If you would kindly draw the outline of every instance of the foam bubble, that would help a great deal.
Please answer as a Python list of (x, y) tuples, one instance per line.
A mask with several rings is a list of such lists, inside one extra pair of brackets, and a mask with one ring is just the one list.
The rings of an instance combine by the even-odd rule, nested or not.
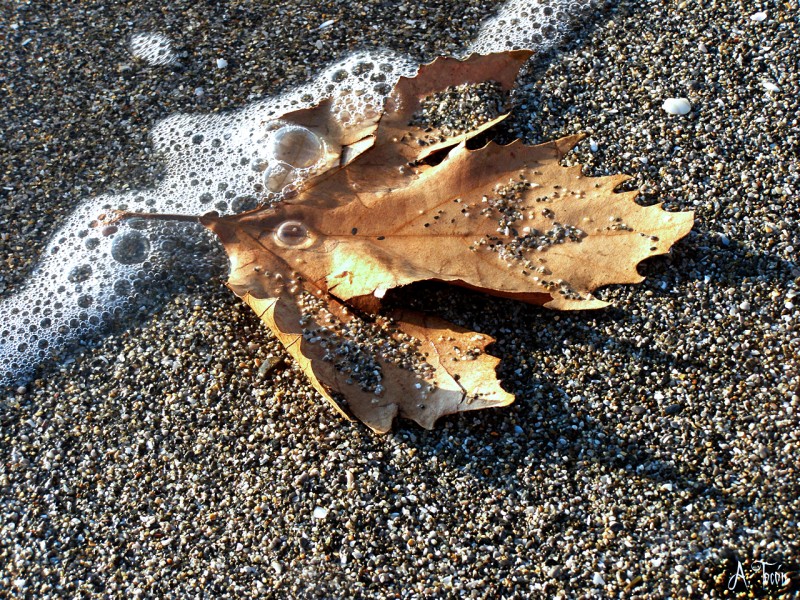
[[(213, 210), (226, 214), (247, 211), (267, 202), (275, 202), (301, 185), (324, 161), (327, 145), (324, 132), (290, 122), (287, 114), (331, 98), (332, 110), (344, 127), (374, 118), (399, 77), (414, 75), (418, 66), (409, 58), (389, 50), (358, 52), (322, 71), (313, 81), (280, 97), (260, 100), (231, 113), (175, 114), (156, 124), (151, 133), (151, 145), (164, 158), (165, 176), (154, 188), (118, 195), (105, 195), (83, 201), (55, 234), (23, 289), (13, 296), (0, 299), (0, 385), (21, 381), (40, 363), (114, 324), (159, 303), (191, 277), (209, 277), (228, 264), (212, 235), (197, 224), (131, 220), (110, 226), (97, 221), (99, 215), (114, 210), (200, 215)], [(511, 0), (487, 23), (464, 54), (474, 51), (486, 53), (514, 47), (542, 48), (556, 43), (572, 18), (591, 2)], [(169, 39), (161, 33), (140, 32), (130, 39), (131, 54), (156, 66), (177, 60)], [(285, 222), (277, 232), (279, 244), (294, 245), (306, 243), (314, 236), (302, 223)]]
[(278, 163), (265, 168), (264, 177), (266, 188), (271, 192), (279, 193), (288, 189), (295, 188), (299, 180), (298, 172), (286, 164)]
[(129, 265), (141, 263), (149, 256), (150, 250), (150, 244), (147, 238), (141, 232), (133, 230), (125, 232), (116, 236), (111, 245), (111, 256), (119, 263), (123, 265)]
[(572, 23), (586, 17), (594, 11), (601, 0), (510, 0), (501, 7), (496, 15), (482, 26), (476, 38), (469, 46), (470, 51), (482, 54), (518, 49), (527, 49), (543, 51), (553, 48), (564, 40)]
[(131, 36), (129, 43), (129, 48), (132, 55), (137, 58), (144, 61), (153, 66), (166, 65), (176, 62), (177, 57), (172, 47), (172, 42), (166, 35), (156, 32), (137, 32)]

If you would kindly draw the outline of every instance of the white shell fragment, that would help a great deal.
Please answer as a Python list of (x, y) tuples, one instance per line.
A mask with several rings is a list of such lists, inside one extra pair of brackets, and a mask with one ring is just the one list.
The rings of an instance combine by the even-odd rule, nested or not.
[(760, 11), (750, 15), (750, 19), (755, 22), (763, 22), (767, 17), (767, 13), (764, 11)]
[(667, 98), (662, 105), (663, 110), (672, 115), (684, 115), (690, 112), (693, 108), (687, 98)]
[(323, 507), (318, 506), (314, 508), (313, 515), (314, 519), (322, 520), (328, 517), (329, 510)]
[(779, 86), (772, 82), (768, 80), (762, 80), (761, 83), (764, 88), (765, 89), (770, 92), (779, 92), (781, 88)]

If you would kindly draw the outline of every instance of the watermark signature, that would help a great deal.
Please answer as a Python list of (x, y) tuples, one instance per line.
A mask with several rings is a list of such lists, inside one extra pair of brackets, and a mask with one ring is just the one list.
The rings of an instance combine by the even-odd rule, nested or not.
[(749, 575), (741, 561), (736, 560), (735, 572), (729, 578), (727, 582), (727, 588), (732, 591), (742, 591), (751, 589), (751, 587), (760, 584), (761, 588), (765, 590), (771, 589), (775, 590), (789, 587), (791, 580), (789, 575), (784, 569), (784, 564), (777, 562), (770, 562), (763, 560), (754, 560), (750, 566)]

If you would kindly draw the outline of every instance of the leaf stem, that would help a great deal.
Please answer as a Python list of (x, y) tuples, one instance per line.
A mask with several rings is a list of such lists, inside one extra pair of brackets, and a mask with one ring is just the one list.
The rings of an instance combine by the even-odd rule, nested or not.
[(143, 213), (123, 211), (113, 211), (100, 217), (106, 226), (129, 219), (138, 219), (162, 221), (186, 222), (199, 223), (202, 217), (195, 215), (173, 214), (159, 213)]

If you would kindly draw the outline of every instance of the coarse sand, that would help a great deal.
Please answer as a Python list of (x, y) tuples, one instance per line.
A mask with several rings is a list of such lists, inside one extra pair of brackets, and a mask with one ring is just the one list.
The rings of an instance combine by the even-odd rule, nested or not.
[[(499, 374), (517, 400), (511, 407), (445, 418), (430, 432), (404, 422), (385, 437), (343, 420), (317, 395), (257, 318), (225, 288), (219, 249), (209, 248), (209, 274), (176, 280), (132, 322), (37, 370), (32, 381), (0, 390), (0, 597), (222, 597), (713, 598), (735, 593), (780, 595), (785, 574), (797, 591), (800, 436), (799, 162), (798, 1), (618, 1), (585, 18), (572, 40), (536, 57), (520, 81), (516, 112), (497, 135), (534, 143), (585, 130), (590, 135), (568, 159), (594, 174), (629, 173), (643, 203), (696, 212), (696, 229), (668, 255), (642, 265), (643, 284), (606, 288), (597, 294), (614, 306), (604, 311), (562, 314), (439, 285), (421, 285), (404, 292), (401, 300), (497, 338), (491, 352), (503, 359)], [(497, 4), (483, 1), (161, 2), (31, 2), (0, 7), (0, 299), (17, 294), (56, 227), (82, 198), (149, 186), (162, 171), (145, 138), (155, 122), (173, 113), (228, 110), (297, 85), (356, 48), (389, 47), (423, 61), (462, 50)], [(131, 57), (128, 40), (139, 31), (160, 32), (172, 40), (178, 62), (155, 66)], [(692, 110), (669, 115), (664, 102), (685, 97)]]

